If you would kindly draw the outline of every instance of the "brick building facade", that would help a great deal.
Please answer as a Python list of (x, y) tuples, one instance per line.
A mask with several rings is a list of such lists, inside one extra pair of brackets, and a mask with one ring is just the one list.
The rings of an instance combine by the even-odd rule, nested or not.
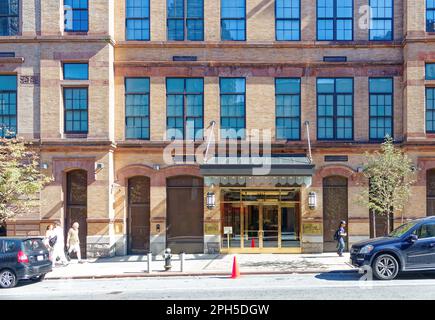
[[(55, 179), (40, 193), (40, 210), (7, 222), (7, 235), (42, 234), (47, 224), (59, 218), (67, 228), (74, 219), (81, 223), (83, 249), (91, 256), (151, 252), (160, 254), (165, 247), (193, 252), (318, 252), (333, 250), (332, 236), (339, 219), (348, 220), (349, 244), (372, 236), (374, 227), (368, 209), (355, 203), (359, 191), (367, 186), (360, 172), (366, 151), (375, 150), (386, 133), (392, 134), (397, 145), (409, 155), (419, 173), (405, 217), (409, 219), (435, 214), (435, 67), (435, 10), (433, 2), (422, 0), (385, 1), (382, 6), (371, 0), (248, 0), (228, 1), (80, 0), (12, 0), (0, 2), (5, 6), (0, 41), (0, 76), (16, 76), (17, 88), (0, 88), (1, 92), (16, 92), (16, 132), (41, 148), (43, 171)], [(193, 119), (197, 147), (211, 136), (209, 125), (214, 120), (216, 140), (221, 141), (218, 129), (234, 125), (247, 131), (240, 143), (248, 139), (252, 129), (271, 129), (273, 159), (278, 159), (271, 172), (260, 179), (243, 171), (243, 166), (202, 166), (194, 162), (168, 164), (163, 160), (164, 150), (171, 142), (171, 130), (178, 129), (185, 138), (187, 118)], [(313, 162), (307, 162), (308, 145), (305, 121), (309, 124)], [(211, 191), (216, 197), (216, 207), (207, 208), (207, 195)], [(317, 195), (317, 204), (313, 209), (307, 205), (310, 191)], [(381, 233), (385, 223), (378, 218), (376, 230)], [(367, 19), (367, 5), (372, 5), (372, 17)], [(232, 227), (232, 235), (224, 234), (224, 227)], [(401, 224), (400, 216), (395, 216), (394, 225)]]

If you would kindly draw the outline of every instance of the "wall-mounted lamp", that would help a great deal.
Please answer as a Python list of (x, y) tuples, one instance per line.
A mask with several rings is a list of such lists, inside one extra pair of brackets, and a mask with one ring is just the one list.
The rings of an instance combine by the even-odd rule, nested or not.
[(213, 209), (216, 205), (216, 197), (214, 192), (209, 192), (207, 193), (206, 204), (208, 209)]
[(154, 170), (155, 170), (159, 171), (160, 169), (160, 165), (156, 164), (153, 165)]
[(41, 166), (41, 168), (45, 170), (48, 169), (49, 166), (48, 163), (42, 163)]
[(358, 173), (362, 173), (364, 171), (363, 167), (357, 167), (357, 171)]
[(309, 192), (308, 199), (308, 205), (310, 209), (314, 209), (316, 208), (317, 200), (317, 196), (315, 192)]

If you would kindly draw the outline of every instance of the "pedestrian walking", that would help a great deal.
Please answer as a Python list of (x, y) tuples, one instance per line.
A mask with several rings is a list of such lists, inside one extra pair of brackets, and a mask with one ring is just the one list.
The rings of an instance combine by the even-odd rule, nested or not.
[(64, 231), (59, 221), (55, 222), (55, 227), (53, 231), (55, 238), (56, 236), (56, 241), (53, 248), (52, 260), (53, 266), (54, 267), (56, 263), (57, 259), (59, 259), (63, 266), (68, 264), (68, 262), (65, 255), (65, 248)]
[(348, 236), (347, 235), (346, 230), (345, 232), (346, 223), (345, 221), (341, 221), (339, 226), (334, 236), (334, 239), (337, 240), (337, 254), (341, 257), (343, 256), (343, 252), (345, 249), (345, 244), (344, 237)]
[(46, 231), (45, 236), (43, 242), (49, 252), (49, 257), (50, 261), (52, 259), (53, 249), (54, 245), (57, 240), (56, 236), (55, 238), (54, 228), (53, 224), (49, 224), (46, 229)]
[(77, 256), (79, 264), (80, 263), (82, 263), (81, 256), (80, 246), (79, 235), (79, 224), (78, 222), (74, 222), (71, 228), (69, 229), (67, 237), (67, 244), (68, 254), (71, 254), (71, 252), (75, 252)]

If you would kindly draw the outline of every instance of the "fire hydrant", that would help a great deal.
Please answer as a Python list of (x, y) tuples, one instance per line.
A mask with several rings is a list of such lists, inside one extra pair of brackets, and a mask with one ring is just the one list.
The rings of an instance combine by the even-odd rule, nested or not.
[(164, 252), (163, 257), (165, 260), (165, 271), (167, 271), (171, 269), (172, 268), (171, 261), (172, 256), (170, 247), (169, 249), (168, 247)]

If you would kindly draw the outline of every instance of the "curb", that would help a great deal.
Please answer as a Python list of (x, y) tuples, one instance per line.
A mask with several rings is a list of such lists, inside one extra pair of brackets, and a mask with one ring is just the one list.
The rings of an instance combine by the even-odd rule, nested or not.
[[(77, 280), (110, 279), (133, 278), (147, 278), (180, 277), (197, 277), (220, 276), (224, 276), (231, 277), (231, 272), (201, 272), (197, 273), (181, 272), (171, 272), (167, 273), (163, 271), (160, 273), (156, 272), (150, 273), (142, 273), (120, 274), (98, 275), (70, 276), (50, 277), (46, 277), (45, 280)], [(240, 274), (243, 275), (250, 276), (257, 275), (280, 275), (303, 274), (335, 273), (351, 273), (358, 272), (358, 269), (353, 269), (351, 270), (303, 270), (281, 271), (259, 272), (244, 272)]]

